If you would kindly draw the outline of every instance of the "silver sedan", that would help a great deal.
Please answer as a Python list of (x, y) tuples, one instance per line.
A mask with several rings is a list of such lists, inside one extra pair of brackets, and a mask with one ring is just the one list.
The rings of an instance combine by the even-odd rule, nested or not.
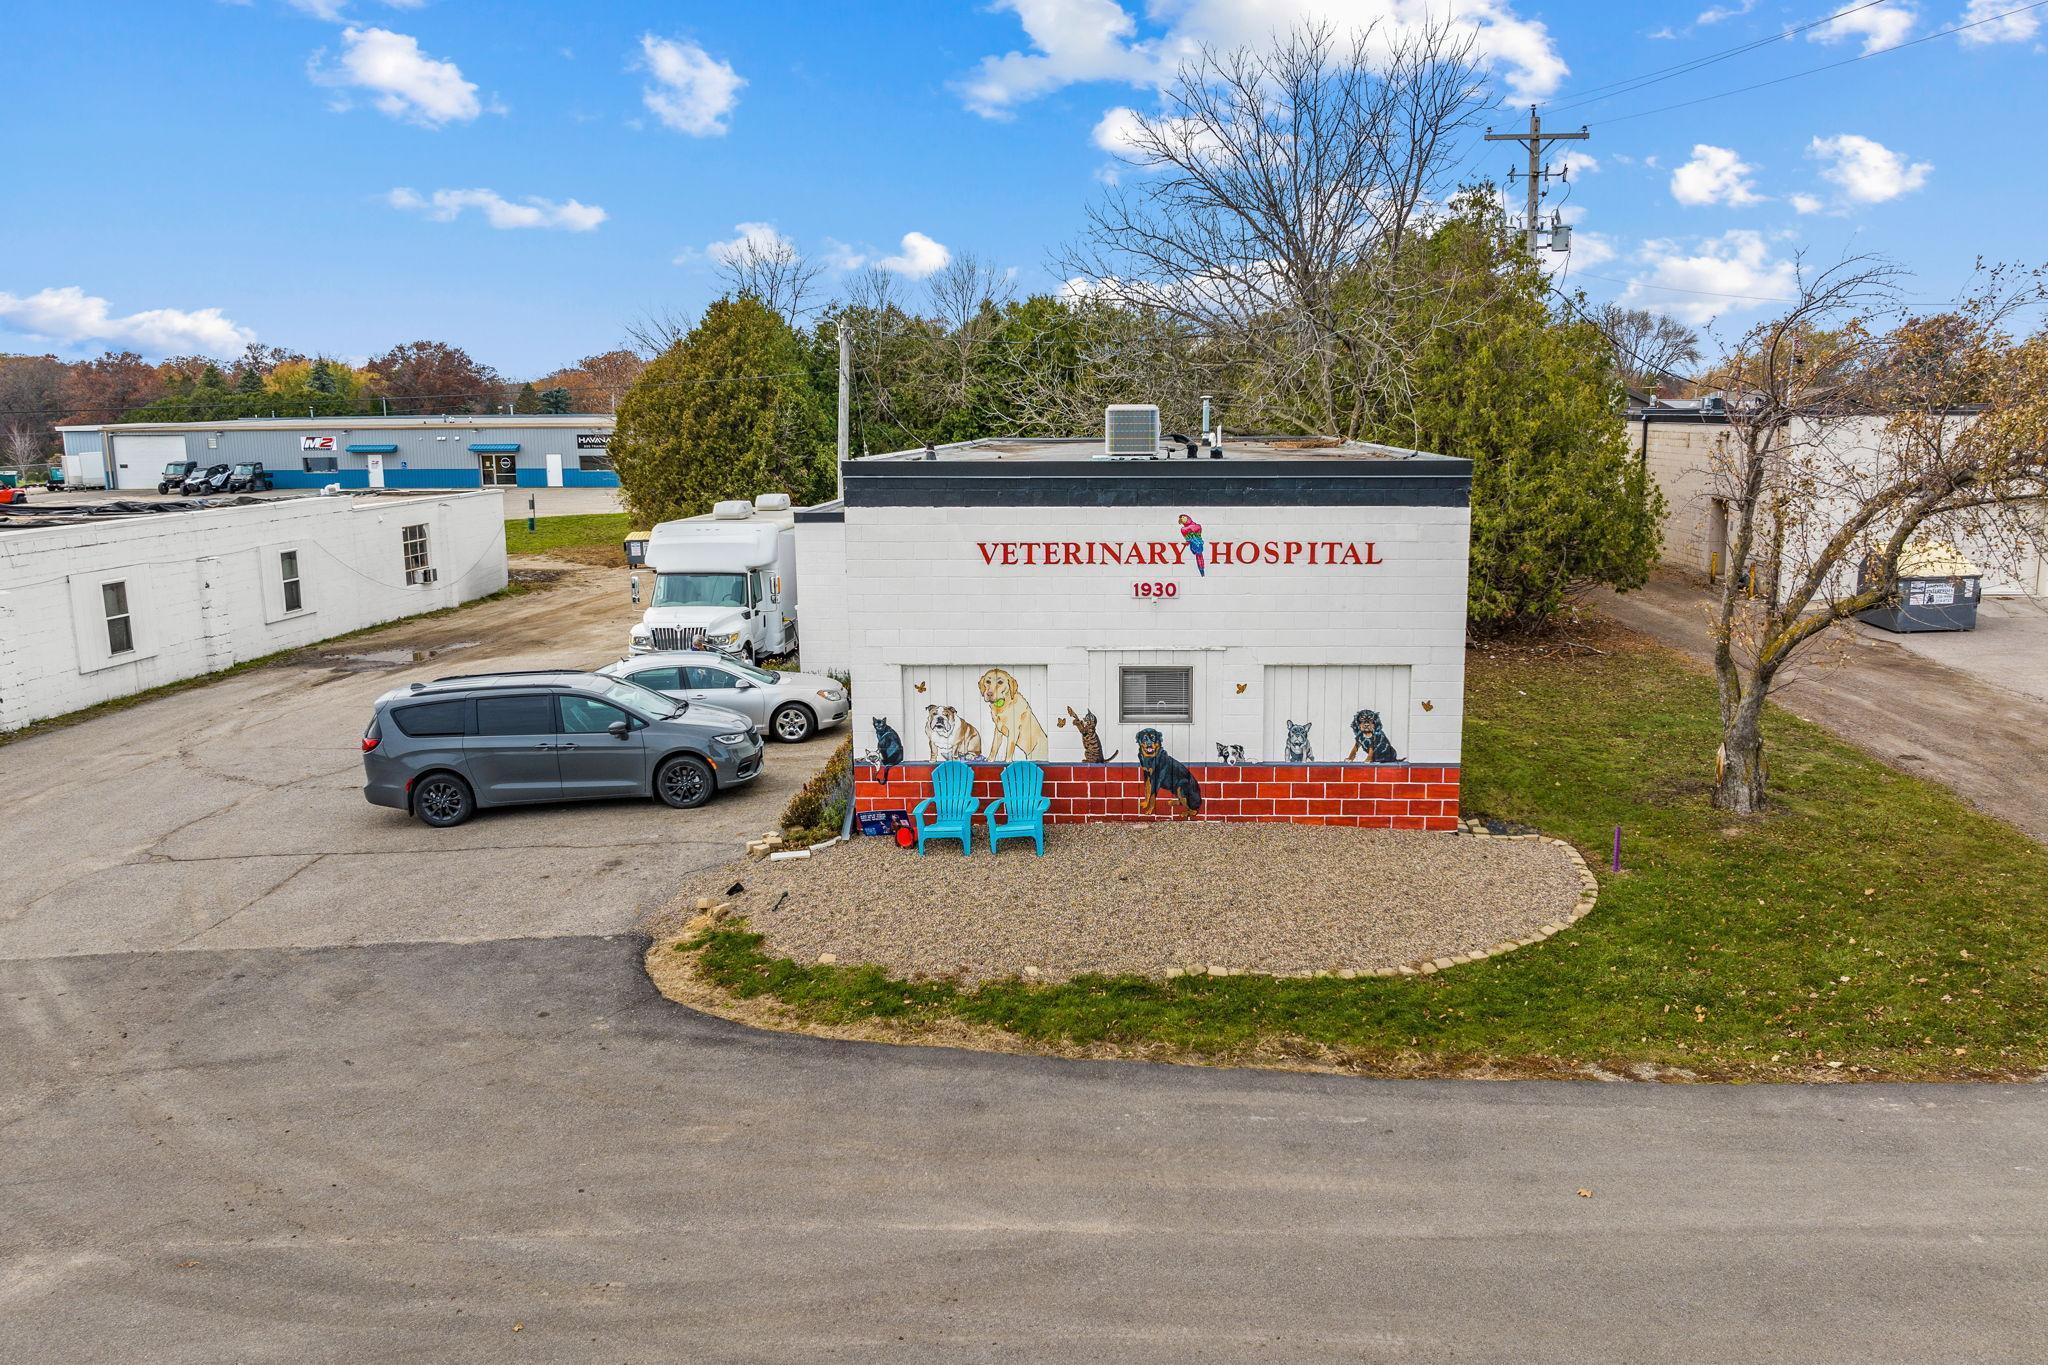
[(630, 681), (676, 699), (718, 707), (745, 715), (773, 739), (797, 743), (848, 718), (850, 707), (847, 692), (836, 680), (825, 676), (763, 670), (726, 654), (698, 651), (640, 653), (601, 668), (598, 672)]

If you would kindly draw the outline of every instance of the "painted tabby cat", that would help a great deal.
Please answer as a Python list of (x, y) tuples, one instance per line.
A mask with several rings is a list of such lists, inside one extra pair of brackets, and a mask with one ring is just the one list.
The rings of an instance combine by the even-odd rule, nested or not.
[(1114, 752), (1105, 758), (1097, 729), (1097, 718), (1091, 709), (1084, 715), (1076, 714), (1072, 707), (1067, 706), (1067, 714), (1074, 722), (1081, 736), (1085, 762), (1093, 764), (1104, 763), (1116, 756)]

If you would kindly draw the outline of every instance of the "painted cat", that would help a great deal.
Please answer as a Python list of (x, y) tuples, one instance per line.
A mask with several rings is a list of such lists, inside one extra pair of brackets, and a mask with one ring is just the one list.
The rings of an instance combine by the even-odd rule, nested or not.
[(873, 718), (877, 742), (877, 758), (880, 771), (878, 781), (886, 787), (891, 767), (899, 766), (904, 762), (905, 752), (902, 739), (885, 718), (878, 716)]
[(1303, 763), (1315, 761), (1310, 738), (1312, 722), (1296, 723), (1290, 719), (1286, 721), (1287, 736), (1286, 740), (1285, 761), (1292, 763)]
[(1114, 751), (1105, 759), (1097, 728), (1097, 718), (1091, 709), (1084, 715), (1077, 714), (1070, 705), (1066, 709), (1080, 733), (1085, 763), (1104, 763), (1117, 756)]

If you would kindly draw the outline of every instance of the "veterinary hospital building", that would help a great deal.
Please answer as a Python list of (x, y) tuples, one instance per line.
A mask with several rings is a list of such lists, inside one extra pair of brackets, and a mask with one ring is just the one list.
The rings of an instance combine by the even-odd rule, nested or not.
[[(1362, 444), (1227, 440), (1218, 456), (1205, 441), (1192, 459), (1177, 444), (1116, 458), (1092, 440), (987, 440), (848, 463), (840, 501), (798, 512), (805, 667), (852, 674), (858, 811), (907, 810), (928, 793), (933, 762), (954, 755), (979, 763), (981, 799), (998, 796), (1000, 764), (1014, 755), (1045, 766), (1054, 820), (1141, 818), (1137, 734), (1152, 728), (1201, 785), (1204, 818), (1297, 820), (1397, 828), (1452, 829), (1458, 814), (1471, 470), (1467, 460)], [(902, 766), (880, 764), (892, 736), (901, 742)]]

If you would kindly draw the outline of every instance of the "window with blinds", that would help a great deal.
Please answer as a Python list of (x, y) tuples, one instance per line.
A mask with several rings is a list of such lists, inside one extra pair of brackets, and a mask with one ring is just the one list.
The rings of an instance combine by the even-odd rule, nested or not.
[(1187, 667), (1123, 667), (1119, 673), (1120, 723), (1132, 725), (1192, 723), (1192, 669)]

